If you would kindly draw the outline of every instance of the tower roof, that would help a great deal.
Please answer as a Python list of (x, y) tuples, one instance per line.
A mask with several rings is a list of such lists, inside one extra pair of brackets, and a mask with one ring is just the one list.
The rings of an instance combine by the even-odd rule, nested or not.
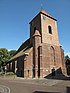
[(46, 11), (42, 9), (40, 12), (41, 13), (47, 15), (47, 16), (52, 17), (51, 15), (46, 12)]
[(41, 10), (40, 13), (56, 21), (58, 21), (56, 19), (49, 14), (44, 10)]
[(56, 21), (58, 21), (56, 19), (49, 14), (44, 10), (41, 10), (31, 21), (29, 24), (39, 15), (42, 14)]

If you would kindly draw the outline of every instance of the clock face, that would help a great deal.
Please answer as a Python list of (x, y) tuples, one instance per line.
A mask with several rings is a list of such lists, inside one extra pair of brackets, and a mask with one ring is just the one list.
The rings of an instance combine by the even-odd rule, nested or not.
[(46, 18), (47, 17), (43, 16), (43, 20), (46, 20)]

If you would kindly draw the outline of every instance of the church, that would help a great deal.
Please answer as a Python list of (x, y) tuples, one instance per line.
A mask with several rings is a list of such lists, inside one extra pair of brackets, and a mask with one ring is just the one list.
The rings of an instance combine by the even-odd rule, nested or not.
[(60, 75), (61, 73), (65, 73), (64, 55), (64, 51), (61, 46), (59, 42), (58, 33), (57, 24), (57, 20), (46, 12), (45, 10), (41, 10), (31, 21), (29, 24), (30, 24), (30, 38), (23, 43), (19, 48), (16, 53), (9, 61), (8, 63), (7, 61), (7, 66), (8, 70), (15, 73), (18, 77), (29, 78), (43, 78), (49, 75), (50, 73), (53, 76)]

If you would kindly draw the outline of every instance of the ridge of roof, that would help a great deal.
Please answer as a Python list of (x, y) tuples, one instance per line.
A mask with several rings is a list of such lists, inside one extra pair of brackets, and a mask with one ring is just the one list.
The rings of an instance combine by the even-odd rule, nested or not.
[(9, 61), (13, 60), (19, 57), (27, 54), (28, 52), (29, 54), (29, 51), (33, 48), (31, 47), (28, 48), (24, 50), (22, 50), (12, 57)]
[(16, 54), (30, 45), (30, 38), (28, 39), (24, 42), (23, 42), (19, 48), (18, 49), (16, 53)]
[(51, 15), (44, 10), (42, 9), (40, 12), (49, 16), (52, 17)]
[(32, 19), (29, 23), (29, 24), (40, 14), (42, 14), (56, 21), (57, 21), (57, 20), (44, 10), (43, 9)]

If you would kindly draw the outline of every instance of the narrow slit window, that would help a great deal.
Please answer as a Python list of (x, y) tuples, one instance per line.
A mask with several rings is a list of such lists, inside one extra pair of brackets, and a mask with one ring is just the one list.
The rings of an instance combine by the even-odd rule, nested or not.
[(51, 26), (48, 26), (49, 35), (50, 34), (52, 34), (52, 30)]
[(34, 32), (35, 34), (36, 27), (34, 27)]

